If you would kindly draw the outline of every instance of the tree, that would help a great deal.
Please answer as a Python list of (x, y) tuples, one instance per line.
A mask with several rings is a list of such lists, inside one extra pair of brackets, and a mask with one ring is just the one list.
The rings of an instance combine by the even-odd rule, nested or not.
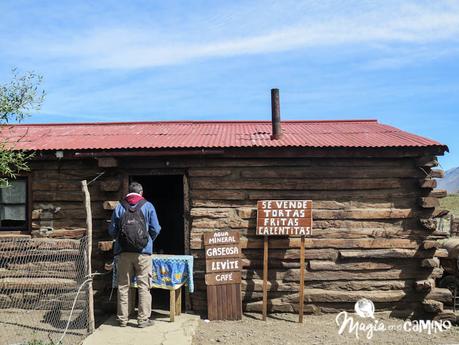
[(32, 113), (31, 112), (39, 110), (45, 97), (45, 92), (41, 89), (42, 77), (34, 72), (27, 72), (21, 75), (16, 69), (12, 69), (12, 80), (4, 84), (0, 84), (0, 187), (8, 185), (8, 180), (16, 178), (17, 174), (28, 169), (27, 161), (31, 157), (33, 153), (18, 150), (14, 150), (15, 145), (20, 139), (13, 141), (7, 139), (7, 134), (8, 128), (11, 123), (19, 123)]

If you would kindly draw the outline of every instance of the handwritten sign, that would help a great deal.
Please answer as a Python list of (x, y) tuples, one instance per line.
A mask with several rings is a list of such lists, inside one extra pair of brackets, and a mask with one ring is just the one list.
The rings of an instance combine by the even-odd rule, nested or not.
[(216, 258), (227, 257), (240, 257), (241, 250), (239, 244), (236, 244), (232, 245), (210, 246), (205, 247), (205, 251), (206, 259)]
[(204, 246), (223, 244), (235, 244), (239, 243), (240, 239), (240, 235), (238, 231), (218, 231), (220, 232), (205, 233), (204, 236)]
[(232, 271), (236, 271), (241, 269), (241, 262), (239, 258), (228, 258), (226, 259), (218, 259), (206, 260), (206, 272), (211, 273), (219, 272)]
[(241, 273), (240, 271), (238, 272), (228, 272), (216, 273), (206, 274), (205, 277), (205, 281), (207, 285), (214, 285), (233, 284), (237, 284), (241, 283)]
[(230, 274), (228, 273), (236, 272), (240, 273), (241, 267), (240, 254), (241, 256), (240, 239), (240, 235), (238, 231), (218, 231), (216, 232), (208, 233), (204, 234), (204, 241), (206, 261), (206, 285), (212, 285), (240, 283), (240, 274)]
[(260, 200), (257, 205), (257, 223), (256, 234), (266, 236), (312, 236), (312, 200)]
[(241, 282), (241, 262), (240, 257), (241, 253), (240, 240), (240, 235), (238, 231), (216, 231), (218, 232), (205, 233), (203, 237), (205, 250), (206, 262), (206, 267), (205, 282), (207, 286), (207, 294), (208, 320), (240, 320), (242, 317), (242, 307), (240, 286)]

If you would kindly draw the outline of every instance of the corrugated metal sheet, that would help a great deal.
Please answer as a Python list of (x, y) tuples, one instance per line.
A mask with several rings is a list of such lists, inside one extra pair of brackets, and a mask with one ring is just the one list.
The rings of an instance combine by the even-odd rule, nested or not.
[(108, 123), (50, 124), (12, 125), (1, 129), (1, 136), (12, 142), (18, 141), (15, 145), (16, 149), (37, 150), (77, 150), (118, 149), (163, 149), (186, 148), (286, 147), (412, 147), (445, 146), (438, 142), (400, 130), (394, 127), (378, 123), (376, 120), (353, 120), (349, 121), (282, 121), (283, 137), (279, 140), (271, 140), (271, 121), (222, 121), (142, 122)]

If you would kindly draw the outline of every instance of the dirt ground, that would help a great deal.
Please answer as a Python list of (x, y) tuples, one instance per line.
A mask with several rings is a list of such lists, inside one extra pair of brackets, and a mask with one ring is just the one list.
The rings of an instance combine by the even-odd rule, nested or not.
[[(70, 314), (66, 311), (59, 315), (54, 314), (49, 311), (35, 310), (11, 309), (4, 309), (0, 311), (0, 345), (22, 344), (34, 341), (38, 343), (40, 341), (44, 344), (48, 344), (52, 341), (57, 343), (61, 336), (66, 326)], [(79, 314), (77, 310), (73, 315), (70, 325), (65, 337), (62, 341), (61, 345), (76, 345), (81, 343), (87, 334), (87, 328), (81, 326), (86, 324), (85, 320), (82, 321), (78, 319)]]
[(337, 334), (339, 329), (335, 319), (338, 314), (310, 315), (305, 316), (303, 325), (298, 323), (298, 316), (293, 314), (270, 314), (266, 322), (261, 321), (261, 314), (245, 314), (241, 321), (217, 321), (207, 322), (201, 319), (193, 341), (193, 345), (221, 344), (232, 345), (288, 345), (299, 344), (306, 345), (313, 344), (317, 345), (340, 344), (350, 345), (363, 344), (379, 345), (396, 344), (437, 345), (446, 345), (459, 344), (459, 326), (453, 326), (449, 329), (428, 334), (426, 330), (417, 333), (414, 324), (407, 324), (407, 329), (411, 329), (410, 333), (403, 330), (404, 320), (391, 318), (387, 313), (375, 313), (375, 320), (360, 318), (354, 314), (347, 314), (353, 317), (354, 322), (360, 321), (361, 328), (369, 324), (385, 325), (386, 331), (375, 331), (371, 339), (366, 338), (367, 332), (363, 330), (358, 332), (359, 339), (356, 338), (355, 332), (348, 334), (349, 326), (342, 335)]

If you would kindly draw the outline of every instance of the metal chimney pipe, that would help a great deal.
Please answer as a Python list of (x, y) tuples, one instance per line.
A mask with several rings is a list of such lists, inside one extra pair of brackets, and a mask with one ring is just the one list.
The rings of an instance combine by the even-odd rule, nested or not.
[(274, 140), (281, 139), (282, 137), (282, 132), (280, 118), (280, 110), (279, 93), (279, 89), (275, 88), (276, 89), (271, 89), (271, 96), (272, 118), (272, 132), (271, 139)]

